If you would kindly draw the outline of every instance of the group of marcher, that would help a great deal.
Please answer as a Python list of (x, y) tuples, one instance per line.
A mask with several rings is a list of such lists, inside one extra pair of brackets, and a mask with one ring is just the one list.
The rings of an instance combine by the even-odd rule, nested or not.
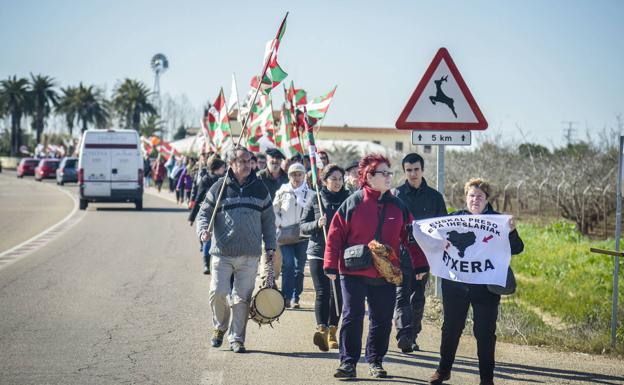
[[(258, 272), (263, 282), (269, 276), (281, 277), (281, 290), (286, 308), (299, 308), (304, 278), (304, 267), (308, 264), (316, 295), (314, 308), (317, 327), (311, 340), (322, 351), (339, 348), (340, 364), (333, 376), (339, 378), (356, 377), (356, 366), (360, 358), (366, 303), (370, 322), (365, 352), (369, 374), (376, 378), (387, 377), (383, 362), (388, 349), (393, 323), (397, 330), (397, 346), (405, 354), (419, 349), (417, 338), (421, 330), (429, 268), (426, 258), (412, 235), (412, 221), (448, 215), (442, 194), (428, 186), (424, 176), (424, 159), (412, 152), (401, 160), (406, 182), (393, 189), (391, 163), (383, 155), (368, 155), (344, 168), (330, 162), (327, 152), (319, 152), (320, 170), (317, 185), (313, 185), (309, 164), (304, 157), (298, 156), (288, 159), (277, 149), (266, 150), (266, 154), (254, 154), (243, 147), (235, 147), (226, 154), (225, 161), (215, 154), (201, 154), (196, 167), (189, 161), (174, 165), (169, 173), (168, 162), (159, 159), (151, 169), (157, 187), (166, 176), (187, 191), (186, 175), (190, 177), (188, 199), (191, 212), (188, 219), (191, 225), (195, 223), (204, 259), (204, 273), (211, 275), (209, 299), (213, 317), (212, 347), (221, 347), (227, 331), (231, 351), (245, 352), (245, 334), (251, 300)], [(472, 305), (481, 384), (493, 384), (496, 322), (500, 295), (488, 291), (487, 286), (442, 280), (444, 317), (439, 365), (429, 380), (429, 384), (440, 384), (449, 379), (459, 340), (465, 325), (468, 308)], [(365, 245), (373, 240), (390, 247), (389, 261), (402, 272), (404, 279), (399, 286), (389, 283), (373, 264), (354, 271), (346, 259), (358, 245)], [(497, 214), (487, 202), (491, 189), (486, 181), (471, 178), (465, 185), (466, 209), (453, 214)], [(511, 220), (509, 241), (512, 255), (520, 253), (524, 246)]]

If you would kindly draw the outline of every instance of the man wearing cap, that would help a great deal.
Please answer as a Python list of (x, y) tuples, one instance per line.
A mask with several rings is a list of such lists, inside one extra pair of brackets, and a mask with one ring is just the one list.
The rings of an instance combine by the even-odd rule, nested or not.
[(345, 178), (345, 188), (351, 192), (355, 192), (359, 189), (358, 180), (358, 173), (357, 175), (359, 163), (358, 161), (354, 161), (349, 164), (345, 169), (346, 173)]
[[(273, 148), (266, 151), (266, 168), (257, 173), (259, 179), (262, 180), (269, 190), (272, 200), (274, 199), (276, 192), (280, 187), (288, 182), (288, 176), (286, 172), (281, 169), (281, 164), (285, 157), (278, 149)], [(278, 278), (281, 270), (282, 258), (278, 248), (273, 256), (273, 265), (276, 280)], [(268, 266), (266, 257), (266, 253), (263, 252), (260, 261), (260, 270), (261, 282), (265, 280), (268, 274)]]

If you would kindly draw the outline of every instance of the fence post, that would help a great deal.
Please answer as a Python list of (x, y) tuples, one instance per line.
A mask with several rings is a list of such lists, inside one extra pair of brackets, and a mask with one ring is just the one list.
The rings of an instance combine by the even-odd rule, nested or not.
[(548, 180), (550, 178), (546, 178), (539, 184), (538, 191), (538, 214), (541, 214), (542, 212), (542, 189), (544, 185)]
[(507, 212), (507, 206), (508, 200), (507, 191), (511, 183), (512, 182), (510, 182), (506, 184), (504, 188), (503, 205), (503, 212)]
[(584, 191), (583, 190), (582, 197), (581, 222), (581, 233), (585, 235), (585, 217), (586, 219), (585, 210), (586, 194), (590, 188), (592, 186), (587, 186)]
[(607, 214), (608, 216), (607, 209), (607, 203), (606, 194), (610, 188), (610, 184), (607, 184), (603, 190), (602, 194), (603, 200), (603, 217), (604, 227), (605, 239), (609, 238), (608, 237)]
[(518, 184), (516, 189), (517, 191), (517, 201), (518, 205), (517, 210), (517, 217), (520, 217), (521, 206), (520, 193), (520, 189), (523, 184), (524, 184), (525, 180), (521, 180)]

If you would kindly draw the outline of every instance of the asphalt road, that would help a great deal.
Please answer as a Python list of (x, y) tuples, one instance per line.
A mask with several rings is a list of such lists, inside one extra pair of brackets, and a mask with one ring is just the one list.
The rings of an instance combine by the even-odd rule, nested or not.
[[(274, 329), (249, 324), (247, 342), (248, 354), (234, 354), (225, 346), (216, 350), (209, 346), (211, 327), (208, 300), (209, 279), (201, 273), (201, 259), (196, 238), (186, 222), (187, 211), (167, 200), (147, 194), (144, 198), (144, 211), (135, 211), (131, 204), (93, 204), (77, 223), (41, 248), (0, 270), (0, 384), (290, 384), (317, 384), (340, 383), (331, 376), (338, 363), (337, 352), (321, 353), (310, 341), (314, 328), (313, 297), (310, 279), (306, 277), (306, 289), (302, 299), (303, 309), (286, 312)], [(538, 348), (500, 343), (497, 348), (497, 384), (624, 384), (624, 361), (582, 354), (554, 352)], [(431, 325), (426, 325), (420, 341), (423, 352), (416, 354), (401, 354), (392, 342), (385, 366), (392, 377), (374, 383), (424, 384), (437, 364), (440, 331)], [(472, 337), (464, 336), (451, 384), (479, 384), (475, 342)], [(358, 366), (359, 383), (373, 383), (366, 372), (366, 364)], [(74, 193), (76, 187), (62, 187)]]

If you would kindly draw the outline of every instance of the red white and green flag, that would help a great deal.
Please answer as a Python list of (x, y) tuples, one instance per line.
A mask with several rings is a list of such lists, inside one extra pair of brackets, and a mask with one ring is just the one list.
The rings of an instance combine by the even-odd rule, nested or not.
[(337, 86), (335, 86), (331, 91), (326, 94), (321, 96), (314, 99), (310, 102), (305, 105), (305, 109), (307, 110), (307, 123), (311, 125), (311, 126), (315, 126), (318, 122), (324, 118), (333, 99)]
[(293, 123), (291, 112), (286, 104), (282, 108), (277, 135), (276, 136), (276, 144), (278, 148), (282, 150), (286, 157), (290, 158), (296, 154), (302, 154), (304, 153), (302, 144), (296, 128)]
[(248, 125), (248, 138), (247, 147), (252, 151), (257, 152), (270, 147), (275, 147), (275, 124), (273, 118), (272, 102), (269, 95), (260, 95), (255, 105), (251, 108)]
[(210, 139), (217, 151), (222, 151), (232, 143), (231, 129), (223, 90), (221, 87), (219, 95), (208, 112), (208, 131)]
[(265, 66), (262, 77), (258, 76), (251, 77), (251, 85), (254, 89), (258, 87), (258, 83), (260, 80), (260, 89), (265, 94), (269, 94), (271, 90), (279, 85), (288, 75), (279, 65), (277, 61), (277, 55), (281, 41), (285, 32), (288, 13), (283, 20), (277, 33), (275, 38), (267, 42), (265, 49), (265, 53), (264, 58)]

